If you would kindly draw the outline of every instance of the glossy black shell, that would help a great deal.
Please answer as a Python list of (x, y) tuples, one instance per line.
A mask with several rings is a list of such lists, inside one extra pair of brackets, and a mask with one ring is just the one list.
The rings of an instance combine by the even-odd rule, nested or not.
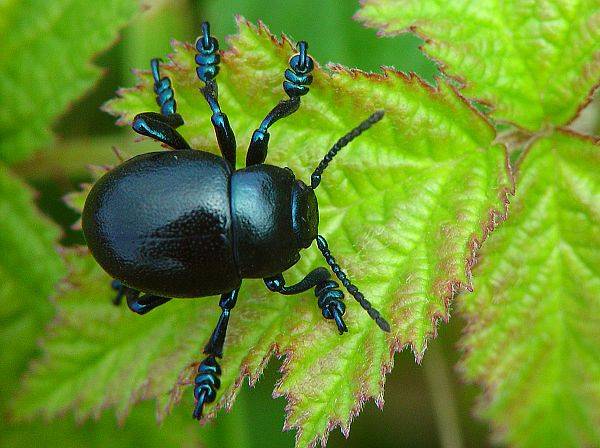
[(317, 235), (318, 213), (315, 194), (300, 181), (296, 180), (291, 170), (263, 164), (233, 172), (222, 158), (207, 152), (192, 150), (149, 152), (130, 159), (105, 175), (94, 185), (86, 201), (82, 218), (83, 231), (90, 251), (106, 272), (126, 285), (144, 292), (169, 297), (197, 297), (223, 293), (239, 287), (243, 278), (263, 278), (279, 274), (300, 260), (299, 250), (309, 244)]

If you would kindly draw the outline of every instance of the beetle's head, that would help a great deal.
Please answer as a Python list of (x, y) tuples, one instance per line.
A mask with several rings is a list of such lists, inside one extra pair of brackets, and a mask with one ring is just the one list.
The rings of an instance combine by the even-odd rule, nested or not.
[(317, 199), (313, 189), (309, 187), (300, 180), (296, 180), (293, 187), (292, 194), (292, 227), (298, 243), (298, 248), (308, 248), (316, 238), (318, 233), (319, 215)]

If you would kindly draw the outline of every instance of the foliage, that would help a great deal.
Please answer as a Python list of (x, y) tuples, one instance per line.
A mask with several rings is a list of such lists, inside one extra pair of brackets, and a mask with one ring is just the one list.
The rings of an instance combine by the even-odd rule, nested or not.
[(101, 448), (109, 446), (113, 448), (128, 448), (132, 446), (142, 446), (150, 448), (178, 447), (189, 448), (196, 448), (201, 446), (201, 435), (194, 424), (190, 421), (188, 412), (179, 412), (162, 425), (157, 425), (153, 415), (154, 410), (151, 403), (145, 403), (135, 408), (124, 426), (117, 426), (114, 417), (107, 414), (97, 421), (75, 422), (71, 415), (49, 422), (14, 423), (10, 425), (0, 425), (1, 436), (0, 447), (5, 448), (27, 448), (40, 446), (68, 448)]
[(462, 343), (467, 353), (463, 366), (467, 378), (485, 383), (487, 390), (482, 413), (507, 432), (507, 441), (520, 446), (596, 446), (600, 444), (600, 361), (597, 356), (600, 350), (600, 210), (597, 198), (600, 193), (600, 149), (595, 141), (568, 132), (560, 131), (536, 141), (528, 150), (518, 167), (517, 197), (511, 207), (513, 214), (500, 231), (488, 242), (476, 271), (474, 299), (462, 301), (462, 308), (469, 318), (467, 333)]
[[(298, 428), (297, 445), (302, 446), (325, 440), (332, 427), (340, 426), (345, 434), (365, 400), (373, 398), (382, 405), (385, 375), (392, 367), (394, 352), (409, 344), (419, 361), (439, 319), (447, 319), (449, 301), (456, 292), (470, 287), (469, 274), (473, 253), (504, 211), (506, 193), (511, 187), (502, 146), (493, 143), (495, 130), (450, 84), (442, 80), (435, 89), (414, 77), (387, 69), (383, 75), (368, 74), (334, 65), (316, 69), (311, 92), (293, 118), (280, 121), (273, 130), (268, 162), (288, 166), (305, 180), (330, 145), (375, 109), (385, 109), (386, 116), (379, 126), (343, 151), (326, 174), (318, 194), (322, 218), (321, 232), (328, 236), (332, 250), (350, 275), (393, 325), (390, 337), (381, 333), (355, 303), (349, 303), (347, 317), (350, 333), (340, 338), (331, 323), (324, 320), (310, 293), (291, 299), (266, 293), (261, 281), (246, 282), (231, 321), (223, 363), (222, 385), (216, 405), (208, 409), (210, 418), (219, 408), (230, 407), (245, 377), (255, 383), (271, 355), (286, 357), (275, 393), (288, 399), (286, 428)], [(14, 409), (19, 416), (42, 414), (51, 416), (73, 407), (78, 417), (98, 414), (106, 405), (114, 405), (122, 418), (140, 398), (157, 397), (160, 418), (187, 392), (185, 403), (191, 405), (190, 375), (217, 317), (218, 307), (206, 311), (206, 299), (171, 303), (143, 317), (110, 306), (109, 280), (91, 258), (79, 250), (64, 253), (71, 272), (57, 302), (60, 314), (44, 344), (45, 356), (28, 378), (24, 392)], [(293, 50), (290, 40), (277, 41), (262, 24), (257, 28), (240, 19), (239, 34), (231, 39), (219, 75), (220, 101), (237, 133), (240, 148), (246, 147), (251, 132), (274, 104), (282, 98), (281, 78)], [(175, 53), (162, 71), (173, 79), (180, 112), (187, 122), (181, 131), (194, 147), (217, 151), (208, 108), (198, 90), (191, 44), (175, 44)], [(139, 86), (120, 91), (120, 98), (109, 103), (105, 109), (119, 115), (119, 124), (127, 124), (137, 112), (156, 109), (149, 73), (141, 72)], [(289, 275), (291, 282), (322, 261), (313, 247)], [(81, 203), (81, 199), (71, 197), (71, 204)]]
[(53, 307), (48, 298), (55, 295), (55, 284), (66, 275), (65, 265), (56, 252), (57, 240), (60, 234), (57, 225), (39, 213), (33, 201), (34, 196), (29, 187), (0, 163), (0, 244), (3, 255), (0, 259), (0, 304), (0, 388), (0, 447), (14, 448), (35, 446), (88, 447), (129, 447), (135, 443), (150, 447), (178, 446), (185, 447), (198, 446), (200, 437), (186, 412), (179, 412), (164, 425), (160, 427), (156, 425), (151, 405), (137, 407), (124, 428), (115, 428), (114, 418), (105, 415), (99, 422), (76, 425), (72, 419), (64, 419), (53, 422), (14, 423), (10, 410), (19, 381), (31, 359), (40, 355), (38, 343), (53, 315)]
[(600, 63), (597, 44), (600, 40), (600, 11), (597, 0), (585, 0), (574, 2), (559, 0), (535, 0), (531, 1), (513, 0), (501, 2), (489, 0), (481, 1), (463, 0), (448, 2), (439, 0), (426, 2), (415, 0), (365, 0), (357, 18), (369, 26), (376, 27), (385, 35), (394, 35), (414, 29), (426, 40), (426, 52), (441, 63), (446, 74), (464, 81), (462, 93), (488, 104), (493, 110), (492, 115), (497, 120), (510, 122), (530, 131), (536, 131), (546, 126), (563, 124), (571, 120), (587, 101), (588, 94), (598, 82)]
[(389, 35), (415, 28), (427, 40), (426, 51), (442, 62), (446, 74), (464, 80), (463, 93), (489, 103), (495, 119), (511, 122), (523, 130), (508, 133), (519, 164), (516, 173), (516, 198), (510, 208), (510, 218), (482, 249), (480, 265), (474, 271), (475, 295), (460, 301), (468, 322), (467, 333), (462, 343), (465, 355), (461, 368), (466, 378), (482, 383), (486, 390), (478, 411), (493, 421), (498, 436), (516, 446), (597, 446), (600, 442), (600, 371), (598, 321), (600, 313), (600, 211), (598, 197), (600, 189), (600, 150), (598, 139), (564, 129), (590, 100), (600, 78), (600, 12), (596, 1), (569, 2), (550, 0), (499, 2), (400, 2), (388, 0), (366, 0), (357, 18)]
[[(298, 447), (326, 441), (329, 430), (339, 425), (344, 433), (367, 399), (383, 404), (383, 387), (396, 351), (409, 344), (419, 362), (439, 319), (448, 319), (450, 300), (457, 292), (476, 289), (459, 297), (458, 309), (467, 320), (460, 370), (465, 378), (485, 388), (477, 412), (492, 422), (496, 439), (517, 446), (600, 446), (600, 337), (599, 139), (567, 129), (592, 97), (600, 76), (600, 14), (595, 0), (467, 1), (362, 0), (357, 19), (385, 35), (395, 36), (410, 30), (422, 37), (427, 54), (440, 65), (441, 79), (432, 79), (432, 61), (414, 55), (417, 39), (408, 33), (382, 44), (338, 22), (341, 12), (330, 13), (334, 3), (302, 2), (279, 9), (264, 5), (250, 14), (270, 21), (311, 41), (311, 54), (372, 68), (380, 61), (403, 67), (411, 59), (434, 87), (389, 68), (377, 76), (335, 65), (316, 69), (315, 81), (299, 112), (274, 126), (268, 162), (290, 166), (304, 181), (332, 142), (377, 108), (386, 109), (385, 120), (343, 151), (326, 174), (318, 193), (322, 212), (322, 230), (348, 273), (393, 324), (393, 334), (386, 338), (350, 299), (346, 316), (352, 333), (341, 337), (321, 316), (311, 293), (289, 299), (266, 293), (262, 282), (247, 282), (233, 316), (225, 350), (223, 385), (208, 418), (232, 405), (246, 376), (253, 385), (273, 354), (285, 360), (274, 394), (288, 399), (286, 428), (297, 428)], [(1, 50), (0, 165), (0, 339), (0, 446), (131, 446), (195, 446), (211, 442), (211, 428), (198, 429), (189, 418), (191, 404), (190, 375), (219, 312), (214, 298), (174, 301), (144, 317), (111, 306), (109, 280), (83, 248), (55, 250), (59, 229), (37, 211), (32, 191), (15, 173), (47, 179), (60, 169), (76, 173), (91, 160), (119, 140), (113, 135), (72, 140), (68, 157), (63, 146), (23, 169), (11, 165), (51, 142), (50, 128), (64, 111), (99, 79), (100, 71), (90, 63), (137, 11), (137, 3), (110, 0), (98, 8), (87, 0), (46, 2), (9, 0), (0, 3)], [(282, 96), (282, 73), (293, 50), (289, 40), (278, 41), (261, 25), (257, 28), (242, 20), (226, 54), (219, 78), (221, 102), (237, 132), (241, 161), (250, 134), (264, 115)], [(217, 152), (208, 109), (198, 90), (191, 46), (175, 43), (175, 53), (162, 69), (172, 78), (186, 126), (181, 131), (197, 147)], [(179, 13), (192, 7), (182, 1), (168, 2), (173, 21), (168, 26), (157, 13), (141, 35), (129, 29), (123, 47), (117, 50), (128, 67), (145, 58), (149, 41), (191, 35), (197, 17)], [(156, 109), (149, 74), (143, 71), (135, 89), (125, 89), (106, 107), (125, 126), (137, 112)], [(516, 179), (509, 219), (478, 249), (490, 231), (505, 217), (506, 194), (512, 187), (502, 143), (508, 147)], [(291, 282), (322, 261), (313, 247), (287, 276)], [(220, 445), (248, 445), (240, 429), (240, 421), (217, 437)], [(226, 18), (219, 1), (200, 7), (220, 31)], [(313, 8), (329, 9), (320, 20), (296, 20), (297, 12)], [(68, 204), (80, 211), (90, 184), (68, 196)], [(38, 355), (17, 398), (15, 392), (28, 361)], [(323, 28), (336, 30), (328, 41), (309, 37)], [(124, 428), (115, 429), (112, 416), (102, 412), (113, 405)], [(44, 425), (38, 420), (64, 414), (73, 409), (77, 426), (70, 415)], [(74, 111), (67, 118), (93, 122), (92, 114)], [(174, 412), (161, 427), (154, 424), (153, 409), (161, 417)], [(252, 0), (239, 0), (234, 7), (251, 10)], [(131, 153), (158, 146), (148, 139)], [(67, 270), (68, 275), (56, 294), (54, 286)], [(56, 302), (58, 313), (46, 329), (54, 311), (49, 296)], [(93, 167), (95, 179), (108, 167)], [(244, 409), (243, 397), (237, 397), (236, 410)], [(411, 400), (403, 393), (401, 399), (405, 410)], [(89, 416), (100, 418), (96, 423), (82, 421)], [(154, 403), (133, 404), (154, 397)], [(42, 356), (37, 342), (43, 336)]]
[(114, 428), (114, 419), (104, 417), (100, 423), (78, 426), (66, 419), (49, 424), (39, 423), (32, 424), (11, 422), (6, 414), (18, 383), (18, 379), (25, 369), (29, 360), (39, 352), (37, 343), (52, 315), (52, 306), (48, 298), (54, 292), (54, 286), (66, 272), (61, 259), (56, 256), (55, 246), (59, 233), (57, 226), (41, 215), (36, 209), (30, 189), (4, 166), (0, 164), (0, 214), (3, 218), (0, 222), (0, 244), (3, 254), (11, 254), (0, 259), (0, 343), (0, 411), (3, 415), (0, 421), (0, 447), (28, 447), (40, 445), (69, 447), (88, 446), (98, 446), (129, 447), (134, 441), (149, 446), (165, 446), (166, 442), (178, 446), (197, 446), (198, 439), (186, 415), (178, 415), (162, 428), (157, 427), (152, 416), (152, 407), (143, 406), (136, 410), (124, 429)]
[(37, 352), (36, 341), (42, 335), (43, 326), (52, 315), (52, 307), (47, 299), (53, 291), (54, 284), (66, 273), (63, 264), (56, 255), (54, 246), (59, 234), (57, 228), (39, 214), (32, 205), (32, 192), (4, 166), (0, 163), (0, 217), (0, 244), (3, 254), (11, 254), (0, 258), (0, 329), (0, 344), (3, 348), (12, 347), (0, 351), (0, 410), (10, 394), (14, 392), (19, 374), (24, 371), (27, 361)]
[(49, 297), (54, 295), (54, 286), (67, 272), (56, 250), (60, 229), (37, 210), (34, 192), (4, 163), (20, 160), (50, 141), (49, 127), (69, 103), (89, 89), (99, 78), (100, 70), (90, 65), (89, 60), (114, 40), (118, 29), (125, 24), (138, 8), (135, 2), (115, 1), (103, 2), (103, 8), (92, 7), (87, 1), (22, 2), (8, 1), (0, 2), (0, 31), (2, 35), (0, 65), (3, 81), (0, 85), (0, 96), (3, 100), (0, 112), (0, 225), (0, 340), (0, 447), (59, 446), (63, 447), (98, 446), (128, 447), (137, 442), (147, 446), (198, 446), (198, 438), (186, 415), (174, 417), (166, 426), (159, 428), (153, 420), (151, 406), (142, 406), (133, 413), (125, 428), (115, 428), (114, 419), (107, 417), (94, 424), (77, 425), (68, 419), (53, 422), (17, 423), (12, 421), (9, 409), (21, 377), (31, 359), (41, 353), (37, 344), (54, 312)]
[(52, 141), (50, 128), (57, 117), (70, 103), (90, 89), (99, 78), (101, 70), (89, 62), (95, 55), (115, 40), (117, 31), (127, 23), (139, 6), (136, 1), (120, 0), (102, 1), (102, 7), (93, 6), (86, 0), (61, 0), (49, 2), (42, 0), (12, 1), (0, 2), (0, 72), (3, 78), (0, 87), (0, 161), (13, 162), (26, 158), (34, 149), (43, 147)]

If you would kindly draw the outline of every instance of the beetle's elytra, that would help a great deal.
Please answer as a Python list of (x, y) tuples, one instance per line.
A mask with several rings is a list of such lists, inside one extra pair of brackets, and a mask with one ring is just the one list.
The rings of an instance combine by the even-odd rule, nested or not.
[(99, 180), (90, 194), (83, 216), (85, 233), (91, 251), (104, 269), (129, 287), (164, 297), (196, 297), (220, 294), (240, 287), (242, 278), (268, 278), (283, 272), (298, 261), (300, 249), (309, 246), (317, 236), (318, 214), (315, 192), (295, 177), (290, 170), (269, 165), (255, 165), (233, 172), (222, 158), (196, 149), (148, 153), (130, 159)]
[(117, 292), (114, 303), (118, 305), (124, 296), (131, 311), (142, 315), (174, 298), (199, 297), (220, 294), (221, 315), (204, 351), (207, 356), (199, 365), (194, 391), (196, 401), (193, 416), (200, 420), (205, 404), (214, 401), (219, 384), (220, 366), (216, 359), (221, 357), (230, 313), (236, 303), (242, 280), (246, 278), (262, 278), (270, 291), (288, 295), (297, 294), (313, 288), (324, 317), (335, 321), (341, 335), (348, 330), (342, 316), (345, 312), (344, 295), (325, 267), (315, 269), (296, 285), (286, 286), (282, 273), (299, 261), (301, 250), (309, 247), (315, 239), (327, 263), (343, 285), (384, 331), (389, 331), (389, 324), (350, 281), (331, 255), (325, 238), (318, 234), (319, 214), (315, 192), (323, 172), (339, 150), (383, 117), (383, 111), (376, 112), (341, 139), (330, 149), (312, 174), (309, 187), (289, 169), (265, 164), (269, 139), (268, 128), (278, 120), (295, 112), (312, 81), (313, 60), (307, 53), (307, 43), (301, 42), (286, 71), (283, 87), (289, 98), (276, 105), (253, 133), (244, 168), (236, 170), (236, 141), (227, 117), (220, 109), (215, 78), (219, 70), (218, 41), (210, 35), (209, 25), (205, 22), (196, 44), (197, 76), (205, 84), (201, 90), (212, 111), (212, 120), (222, 157), (191, 148), (176, 129), (185, 122), (176, 111), (176, 102), (169, 78), (160, 76), (158, 59), (151, 60), (156, 98), (161, 112), (145, 112), (136, 116), (132, 126), (135, 131), (170, 146), (173, 150), (148, 153), (130, 159), (103, 176), (93, 187), (86, 201), (82, 217), (83, 231), (91, 253), (106, 272), (114, 278), (113, 287)]

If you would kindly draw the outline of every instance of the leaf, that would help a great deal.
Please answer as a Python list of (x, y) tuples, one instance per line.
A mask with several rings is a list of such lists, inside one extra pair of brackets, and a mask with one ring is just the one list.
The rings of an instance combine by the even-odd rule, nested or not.
[[(385, 375), (392, 368), (393, 354), (409, 344), (419, 361), (439, 319), (448, 319), (448, 304), (455, 292), (470, 287), (469, 274), (473, 253), (504, 211), (507, 190), (511, 187), (502, 146), (492, 144), (495, 131), (451, 86), (441, 80), (437, 90), (415, 78), (390, 70), (379, 76), (333, 65), (327, 70), (316, 67), (311, 91), (294, 117), (279, 121), (272, 131), (268, 163), (290, 166), (305, 181), (332, 143), (378, 108), (386, 109), (386, 117), (372, 130), (351, 144), (334, 162), (317, 191), (321, 213), (321, 232), (328, 237), (332, 251), (354, 280), (389, 320), (393, 331), (386, 337), (354, 302), (348, 302), (346, 319), (351, 332), (340, 338), (331, 322), (323, 319), (312, 292), (291, 298), (268, 293), (260, 280), (245, 281), (229, 325), (219, 397), (215, 405), (207, 409), (210, 417), (222, 407), (230, 407), (245, 377), (253, 384), (272, 355), (286, 358), (274, 395), (288, 398), (286, 428), (298, 428), (297, 446), (313, 445), (319, 439), (325, 444), (328, 432), (338, 425), (346, 435), (351, 421), (366, 400), (374, 398), (382, 406)], [(49, 416), (73, 407), (79, 418), (99, 414), (103, 406), (114, 405), (122, 418), (139, 398), (157, 397), (161, 417), (185, 394), (185, 405), (191, 407), (190, 377), (219, 314), (216, 299), (178, 300), (143, 317), (110, 306), (109, 279), (85, 253), (65, 253), (72, 272), (58, 302), (61, 313), (44, 345), (46, 355), (29, 377), (23, 397), (14, 406), (21, 417), (41, 412)], [(231, 49), (224, 54), (219, 79), (220, 102), (237, 132), (241, 160), (252, 131), (282, 96), (282, 75), (294, 50), (288, 39), (278, 42), (262, 24), (257, 28), (240, 18), (239, 34), (230, 39)], [(217, 151), (208, 108), (198, 90), (192, 45), (176, 44), (172, 61), (161, 70), (171, 77), (186, 125), (179, 129), (194, 147)], [(105, 106), (125, 125), (138, 112), (156, 109), (149, 72), (142, 72), (139, 87), (120, 91), (121, 97)], [(304, 252), (301, 262), (286, 274), (289, 282), (296, 281), (311, 268), (325, 264), (314, 247)]]
[(116, 428), (114, 419), (107, 415), (99, 422), (77, 426), (66, 418), (48, 425), (39, 422), (13, 424), (3, 414), (18, 385), (18, 381), (31, 358), (39, 352), (37, 344), (53, 314), (53, 308), (48, 297), (55, 292), (54, 285), (66, 274), (64, 264), (55, 249), (60, 232), (57, 226), (41, 215), (36, 209), (30, 189), (25, 185), (4, 166), (0, 164), (0, 244), (3, 256), (0, 260), (0, 304), (0, 383), (0, 446), (13, 448), (34, 446), (65, 447), (95, 446), (128, 447), (135, 443), (145, 446), (198, 446), (198, 436), (185, 412), (185, 417), (179, 412), (162, 428), (157, 427), (151, 406), (142, 406), (133, 413), (125, 428)]
[(2, 254), (0, 258), (0, 344), (0, 412), (9, 395), (15, 391), (17, 380), (24, 370), (28, 361), (37, 351), (37, 341), (44, 331), (44, 325), (50, 318), (53, 311), (48, 297), (54, 292), (54, 286), (65, 273), (65, 268), (54, 247), (60, 234), (58, 227), (44, 217), (35, 209), (32, 192), (0, 162), (0, 250)]
[(50, 128), (57, 116), (65, 110), (67, 106), (93, 86), (100, 76), (101, 70), (89, 61), (116, 39), (118, 30), (126, 24), (139, 7), (137, 2), (125, 0), (104, 0), (101, 7), (92, 5), (86, 0), (61, 0), (49, 2), (42, 0), (0, 2), (0, 72), (2, 76), (0, 87), (0, 161), (13, 162), (25, 158), (34, 150), (50, 143), (52, 138)]
[[(64, 196), (63, 200), (67, 206), (80, 213), (83, 211), (84, 206), (87, 196), (92, 189), (93, 183), (81, 183), (80, 187), (81, 191), (72, 192)], [(101, 166), (92, 165), (88, 167), (94, 183), (113, 168), (107, 165)], [(81, 217), (70, 227), (76, 230), (81, 230)], [(121, 153), (115, 151), (115, 154), (118, 159), (117, 163), (126, 160), (121, 157)]]
[(5, 408), (18, 386), (18, 381), (23, 373), (30, 358), (39, 352), (37, 343), (44, 330), (44, 324), (52, 317), (52, 307), (48, 298), (54, 291), (54, 284), (65, 274), (64, 266), (54, 247), (60, 234), (58, 227), (40, 214), (35, 208), (32, 191), (19, 179), (11, 173), (4, 164), (0, 163), (0, 248), (2, 255), (0, 259), (0, 345), (0, 413), (0, 446), (8, 446), (7, 439), (15, 441), (4, 414)]
[(529, 148), (518, 169), (517, 194), (511, 209), (511, 216), (485, 245), (474, 273), (475, 294), (460, 302), (468, 321), (467, 330), (461, 343), (466, 352), (461, 367), (467, 380), (480, 382), (487, 390), (480, 402), (479, 413), (494, 423), (497, 435), (515, 447), (575, 447), (600, 445), (600, 192), (600, 146), (597, 141), (564, 131), (558, 131), (537, 141)]
[(9, 425), (4, 422), (0, 423), (0, 448), (26, 448), (42, 446), (46, 448), (102, 448), (107, 446), (114, 448), (138, 446), (164, 448), (170, 447), (177, 448), (206, 446), (200, 444), (200, 433), (189, 419), (188, 413), (178, 412), (163, 425), (157, 426), (153, 413), (153, 409), (150, 403), (145, 403), (134, 410), (124, 427), (118, 427), (112, 415), (105, 415), (100, 421), (77, 424), (70, 418), (62, 418), (50, 423), (42, 422), (21, 423)]
[(572, 120), (578, 113), (585, 98), (591, 98), (591, 94), (598, 84), (600, 75), (600, 11), (597, 0), (584, 0), (573, 2), (558, 0), (506, 1), (486, 0), (474, 2), (470, 0), (425, 2), (417, 0), (364, 0), (356, 18), (370, 27), (378, 28), (381, 34), (392, 35), (414, 30), (426, 40), (427, 53), (439, 61), (446, 73), (466, 83), (461, 93), (487, 103), (494, 108), (493, 115), (497, 120), (510, 122), (532, 131), (548, 125), (562, 125)]

